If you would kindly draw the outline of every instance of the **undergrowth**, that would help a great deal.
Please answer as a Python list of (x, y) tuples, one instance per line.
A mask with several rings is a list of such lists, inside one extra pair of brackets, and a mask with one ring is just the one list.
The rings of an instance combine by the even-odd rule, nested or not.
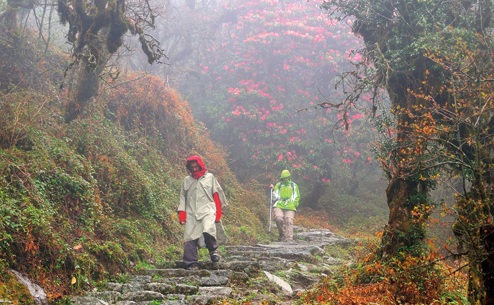
[(345, 266), (331, 276), (325, 277), (317, 284), (315, 288), (302, 294), (296, 304), (312, 305), (321, 304), (327, 305), (350, 304), (378, 304), (382, 305), (409, 304), (425, 304), (429, 305), (436, 304), (468, 304), (466, 288), (467, 274), (458, 269), (454, 262), (447, 261), (432, 253), (418, 257), (406, 256), (399, 259), (395, 258), (383, 260), (379, 253), (379, 243), (375, 240), (368, 240), (355, 249), (353, 263)]

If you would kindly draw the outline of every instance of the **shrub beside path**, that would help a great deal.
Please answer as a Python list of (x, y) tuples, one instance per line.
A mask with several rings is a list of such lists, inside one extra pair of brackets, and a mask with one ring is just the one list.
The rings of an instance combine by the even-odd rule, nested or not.
[(108, 282), (103, 289), (72, 297), (71, 300), (74, 305), (196, 305), (215, 304), (294, 304), (299, 293), (311, 288), (323, 277), (331, 274), (336, 267), (347, 262), (347, 260), (327, 255), (328, 247), (345, 246), (350, 245), (350, 240), (339, 236), (326, 229), (316, 230), (305, 230), (297, 227), (293, 243), (276, 242), (269, 244), (259, 244), (252, 246), (225, 246), (219, 263), (200, 262), (201, 268), (197, 270), (185, 270), (181, 262), (169, 262), (157, 269), (148, 269), (127, 276), (125, 282)]

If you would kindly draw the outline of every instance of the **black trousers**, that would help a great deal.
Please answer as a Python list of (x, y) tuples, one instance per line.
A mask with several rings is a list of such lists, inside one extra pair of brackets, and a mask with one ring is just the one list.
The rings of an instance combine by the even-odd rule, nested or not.
[[(186, 266), (187, 267), (193, 264), (198, 262), (199, 239), (195, 239), (197, 240), (193, 240), (185, 242), (184, 245), (183, 261)], [(203, 233), (205, 245), (208, 250), (210, 254), (215, 251), (218, 247), (217, 241), (214, 237), (207, 233)]]

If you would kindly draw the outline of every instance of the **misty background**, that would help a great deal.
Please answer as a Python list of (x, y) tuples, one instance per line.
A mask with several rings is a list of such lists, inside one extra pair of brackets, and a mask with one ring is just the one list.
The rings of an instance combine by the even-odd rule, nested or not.
[[(138, 16), (138, 8), (148, 7), (153, 13), (154, 26), (146, 28), (146, 34), (158, 43), (165, 56), (152, 64), (140, 48), (138, 37), (126, 32), (123, 46), (112, 56), (103, 73), (119, 76), (123, 73), (146, 73), (162, 77), (170, 88), (176, 89), (189, 104), (197, 122), (209, 136), (226, 150), (230, 167), (241, 182), (253, 180), (266, 185), (276, 182), (282, 169), (289, 169), (302, 191), (302, 206), (315, 209), (344, 209), (345, 201), (362, 202), (362, 213), (379, 211), (377, 227), (382, 226), (386, 213), (385, 187), (387, 183), (380, 170), (377, 158), (373, 151), (379, 135), (375, 127), (387, 109), (386, 105), (376, 113), (365, 92), (361, 96), (362, 103), (346, 110), (343, 102), (351, 86), (339, 77), (353, 71), (362, 58), (359, 52), (363, 42), (351, 33), (351, 20), (341, 21), (320, 8), (321, 1), (232, 1), (168, 0), (164, 1), (127, 1), (128, 10)], [(59, 24), (56, 1), (28, 2), (27, 8), (20, 6), (18, 19), (23, 24), (38, 28), (40, 37), (50, 46), (62, 47), (69, 55), (75, 46), (67, 41), (67, 28)], [(69, 85), (75, 76), (69, 67), (63, 82)]]

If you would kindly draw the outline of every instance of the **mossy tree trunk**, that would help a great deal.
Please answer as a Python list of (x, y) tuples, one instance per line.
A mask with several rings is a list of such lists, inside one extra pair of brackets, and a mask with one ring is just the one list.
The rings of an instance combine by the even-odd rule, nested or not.
[[(486, 221), (489, 217), (483, 217), (485, 214), (478, 213), (478, 207), (484, 205), (480, 202), (476, 200), (468, 200), (462, 199), (460, 203), (464, 209), (463, 212), (470, 210), (472, 214), (460, 216), (461, 221), (455, 223), (454, 232), (459, 241), (460, 245), (459, 249), (461, 254), (465, 256), (468, 262), (469, 277), (468, 278), (468, 298), (471, 304), (481, 304), (483, 305), (494, 304), (494, 224), (488, 222), (492, 221)], [(488, 205), (492, 207), (492, 202)]]
[(388, 79), (386, 88), (390, 97), (395, 118), (396, 132), (393, 146), (387, 154), (389, 155), (385, 169), (389, 182), (386, 190), (387, 202), (389, 209), (389, 218), (383, 234), (381, 249), (383, 257), (396, 257), (402, 254), (420, 256), (425, 248), (424, 240), (425, 236), (424, 222), (428, 220), (428, 211), (422, 207), (428, 206), (428, 195), (427, 178), (428, 174), (424, 173), (422, 162), (426, 158), (427, 144), (417, 132), (417, 127), (426, 124), (423, 108), (415, 106), (423, 102), (413, 93), (418, 91), (417, 84), (422, 84), (426, 78), (429, 62), (424, 58), (416, 58), (414, 64), (416, 68), (413, 73), (399, 73), (391, 75)]
[(423, 239), (425, 235), (423, 222), (417, 222), (412, 215), (413, 206), (410, 202), (410, 199), (418, 194), (418, 186), (416, 182), (410, 179), (395, 177), (390, 181), (386, 190), (387, 201), (389, 209), (389, 214), (388, 223), (385, 228), (382, 239), (382, 255), (384, 258), (395, 257), (400, 253), (415, 254), (420, 254), (423, 246)]
[(92, 54), (88, 47), (78, 64), (77, 71), (73, 93), (70, 97), (65, 110), (65, 121), (69, 122), (75, 119), (85, 113), (88, 106), (98, 95), (100, 80), (101, 75), (109, 58), (109, 54), (104, 44), (100, 41), (98, 37), (94, 37), (98, 41), (93, 41), (92, 45), (98, 54), (97, 60)]
[(494, 304), (494, 224), (492, 220), (494, 215), (493, 189), (492, 182), (494, 177), (489, 169), (494, 162), (488, 153), (483, 155), (481, 162), (475, 163), (484, 165), (475, 167), (476, 174), (470, 190), (458, 198), (456, 207), (458, 212), (457, 220), (453, 226), (453, 231), (458, 240), (459, 246), (459, 254), (463, 255), (467, 258), (469, 270), (468, 287), (468, 297), (471, 304)]

